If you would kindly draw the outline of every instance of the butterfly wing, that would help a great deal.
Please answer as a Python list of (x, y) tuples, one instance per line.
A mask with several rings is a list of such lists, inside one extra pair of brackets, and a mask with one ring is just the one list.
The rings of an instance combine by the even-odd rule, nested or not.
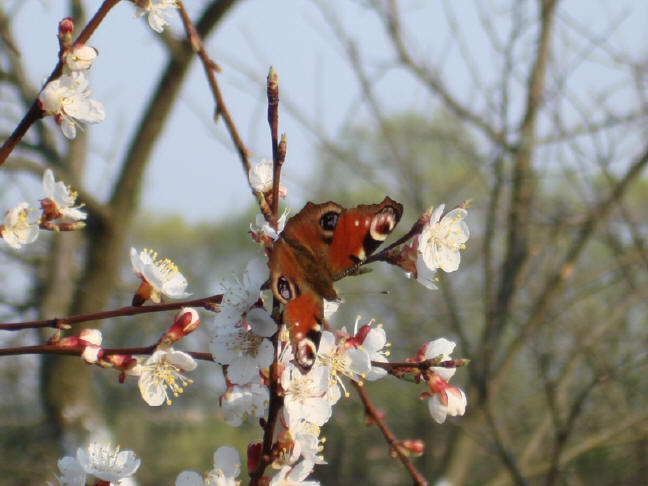
[(346, 210), (334, 202), (319, 204), (308, 203), (301, 211), (288, 221), (280, 238), (275, 244), (270, 257), (271, 288), (276, 299), (284, 304), (283, 321), (289, 328), (297, 362), (306, 371), (314, 365), (323, 319), (323, 299), (336, 300), (337, 295), (332, 282), (343, 277), (376, 250), (398, 223), (402, 213), (402, 205), (386, 197), (380, 204), (364, 205)]
[(373, 253), (394, 229), (402, 216), (403, 206), (387, 197), (381, 203), (370, 205), (361, 205), (355, 208), (348, 209), (340, 214), (329, 250), (328, 259), (328, 264), (333, 280), (338, 280), (346, 275), (349, 270), (355, 267)]
[(285, 307), (283, 313), (283, 321), (289, 326), (291, 334), (291, 341), (297, 362), (302, 369), (308, 370), (314, 365), (321, 336), (322, 329), (323, 309), (323, 299), (317, 294), (309, 290), (298, 297), (288, 302)]

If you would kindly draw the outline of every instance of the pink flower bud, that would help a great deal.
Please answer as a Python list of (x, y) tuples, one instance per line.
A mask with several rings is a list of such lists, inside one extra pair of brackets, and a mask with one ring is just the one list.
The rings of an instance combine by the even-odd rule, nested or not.
[(197, 312), (194, 308), (186, 307), (188, 308), (181, 308), (180, 312), (176, 315), (173, 326), (177, 326), (181, 328), (183, 335), (187, 335), (197, 329), (200, 324), (200, 320), (199, 316)]
[(59, 43), (62, 48), (70, 45), (72, 41), (72, 34), (74, 30), (74, 23), (71, 17), (66, 17), (59, 22), (59, 28), (58, 33)]
[(199, 315), (195, 309), (187, 307), (188, 308), (182, 308), (175, 316), (173, 324), (160, 339), (160, 343), (166, 346), (169, 346), (183, 337), (192, 332), (199, 327), (200, 323)]
[(62, 19), (59, 23), (59, 36), (70, 34), (74, 31), (74, 22), (72, 18), (71, 17), (67, 17)]
[(102, 335), (100, 330), (94, 329), (83, 329), (79, 334), (79, 338), (83, 341), (89, 345), (100, 345), (102, 341)]
[(406, 456), (411, 457), (418, 457), (422, 455), (424, 451), (424, 443), (419, 439), (409, 439), (400, 441), (394, 445), (399, 449), (399, 451)]

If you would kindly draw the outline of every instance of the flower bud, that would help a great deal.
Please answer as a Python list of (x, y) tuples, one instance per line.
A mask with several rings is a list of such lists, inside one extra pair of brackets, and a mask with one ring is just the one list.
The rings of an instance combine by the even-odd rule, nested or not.
[(89, 345), (84, 348), (81, 357), (86, 363), (90, 364), (94, 364), (98, 362), (103, 356), (103, 350), (100, 346), (94, 345)]
[(65, 64), (70, 71), (81, 71), (89, 69), (99, 53), (95, 48), (83, 44), (77, 43), (68, 50), (63, 56), (63, 60)]
[(198, 313), (195, 309), (189, 307), (185, 308), (183, 307), (175, 316), (173, 324), (161, 338), (159, 342), (167, 347), (193, 331), (199, 327), (200, 323), (200, 319)]
[(85, 342), (90, 345), (100, 345), (102, 341), (102, 336), (101, 332), (97, 329), (83, 329), (79, 334), (79, 338)]
[(72, 34), (74, 30), (74, 23), (72, 18), (67, 17), (60, 20), (58, 28), (59, 28), (58, 33), (59, 43), (61, 47), (66, 47), (70, 45), (72, 41)]
[(424, 451), (424, 443), (419, 439), (406, 439), (408, 440), (398, 441), (395, 445), (402, 454), (408, 457), (418, 457), (422, 455)]

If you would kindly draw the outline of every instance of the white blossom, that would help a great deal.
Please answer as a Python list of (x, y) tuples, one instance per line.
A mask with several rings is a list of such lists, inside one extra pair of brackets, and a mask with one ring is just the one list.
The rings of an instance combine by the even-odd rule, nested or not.
[(342, 300), (328, 300), (324, 299), (323, 308), (323, 315), (325, 320), (330, 320), (332, 316), (336, 313), (342, 303)]
[(138, 6), (136, 13), (137, 16), (147, 15), (147, 21), (152, 30), (158, 33), (162, 33), (165, 27), (169, 24), (168, 20), (171, 16), (166, 10), (178, 8), (175, 0), (140, 0), (136, 2)]
[(438, 277), (436, 275), (436, 269), (432, 269), (428, 267), (426, 262), (422, 254), (418, 253), (416, 264), (416, 280), (422, 285), (431, 290), (437, 290), (436, 282), (438, 281)]
[(181, 373), (188, 371), (192, 371), (198, 366), (190, 355), (181, 351), (171, 349), (165, 350), (157, 350), (140, 366), (138, 385), (143, 398), (150, 406), (171, 405), (170, 395), (176, 397), (184, 391), (184, 387), (192, 382)]
[(222, 409), (226, 423), (231, 426), (239, 426), (248, 416), (259, 417), (265, 416), (269, 401), (269, 390), (265, 387), (260, 386), (257, 382), (247, 386), (241, 386), (235, 385), (228, 390), (223, 397), (222, 402)]
[(431, 415), (437, 423), (443, 423), (448, 415), (453, 416), (464, 415), (467, 404), (467, 399), (465, 393), (460, 388), (450, 385), (445, 390), (445, 395), (447, 398), (447, 404), (442, 403), (441, 395), (437, 393), (432, 395), (428, 402), (428, 408)]
[(95, 48), (82, 44), (75, 44), (68, 50), (64, 56), (64, 63), (70, 71), (81, 71), (89, 69), (99, 53)]
[(86, 473), (94, 476), (99, 479), (113, 483), (115, 483), (134, 474), (140, 466), (140, 459), (136, 457), (133, 451), (129, 450), (120, 451), (119, 447), (114, 448), (109, 444), (106, 445), (93, 442), (86, 449), (78, 448), (76, 456), (77, 460)]
[(283, 466), (279, 471), (272, 479), (269, 486), (318, 486), (321, 484), (317, 481), (304, 481), (312, 471), (313, 467), (313, 463), (306, 460), (304, 460), (294, 466)]
[(67, 456), (59, 459), (58, 464), (57, 463), (61, 476), (56, 475), (57, 482), (62, 486), (85, 486), (87, 473), (75, 457)]
[(277, 326), (265, 310), (257, 307), (253, 309), (247, 314), (246, 320), (248, 327), (229, 327), (217, 333), (210, 343), (210, 352), (217, 363), (228, 364), (227, 375), (231, 383), (243, 385), (258, 377), (259, 370), (270, 366), (274, 357), (274, 349), (271, 342), (266, 338), (271, 336), (277, 331)]
[(281, 385), (284, 391), (284, 417), (287, 423), (294, 423), (302, 419), (319, 426), (324, 425), (329, 419), (332, 413), (331, 404), (328, 397), (329, 379), (330, 370), (325, 366), (318, 366), (313, 368), (306, 374), (302, 374), (301, 370), (292, 363), (288, 363), (281, 375)]
[(93, 364), (97, 362), (99, 357), (99, 352), (101, 351), (102, 335), (101, 331), (94, 329), (83, 329), (79, 334), (79, 338), (84, 346), (81, 357), (86, 363)]
[(176, 480), (175, 486), (237, 486), (236, 476), (237, 478), (241, 472), (240, 459), (237, 450), (228, 446), (221, 446), (214, 454), (214, 464), (212, 469), (204, 479), (197, 473), (193, 471), (182, 471)]
[[(360, 345), (361, 349), (367, 353), (370, 361), (386, 363), (388, 361), (387, 357), (390, 353), (384, 349), (390, 345), (387, 342), (386, 334), (382, 326), (375, 327), (371, 327), (375, 320), (371, 319), (368, 324), (362, 326), (364, 337)], [(377, 366), (370, 365), (370, 370), (365, 374), (365, 379), (369, 381), (375, 381), (386, 376), (387, 372), (385, 369)], [(358, 325), (360, 317), (356, 318), (354, 334), (358, 337)]]
[[(427, 381), (427, 385), (430, 391), (424, 394), (424, 396), (429, 396), (428, 403), (428, 408), (431, 415), (437, 423), (443, 423), (448, 415), (453, 416), (464, 415), (467, 404), (467, 399), (465, 393), (459, 388), (448, 383), (455, 373), (457, 368), (450, 368), (434, 366), (429, 368), (434, 374)], [(438, 358), (441, 361), (451, 360), (451, 354), (457, 344), (445, 338), (440, 338), (424, 344), (423, 360)]]
[(221, 330), (228, 328), (238, 323), (244, 314), (248, 312), (257, 302), (261, 296), (261, 287), (268, 278), (268, 270), (267, 265), (262, 259), (253, 259), (248, 264), (245, 272), (241, 278), (233, 277), (230, 280), (220, 283), (216, 291), (218, 293), (222, 293), (223, 297), (220, 308), (213, 321), (212, 330), (214, 334)]
[(52, 170), (48, 169), (43, 173), (42, 184), (47, 200), (54, 205), (53, 211), (63, 217), (66, 217), (73, 221), (86, 220), (87, 214), (81, 210), (82, 205), (75, 206), (77, 195), (70, 187), (65, 185), (62, 181), (56, 181)]
[[(425, 346), (424, 360), (438, 358), (442, 361), (446, 361), (451, 359), (451, 355), (456, 345), (456, 343), (445, 338), (439, 338), (429, 342)], [(435, 367), (429, 368), (447, 382), (453, 377), (457, 368)]]
[(83, 71), (74, 71), (49, 82), (43, 89), (39, 95), (40, 106), (45, 115), (54, 115), (64, 135), (69, 139), (75, 139), (77, 126), (81, 126), (81, 123), (97, 123), (103, 121), (105, 117), (103, 105), (99, 102), (89, 98), (91, 93), (88, 89), (88, 81), (87, 74)]
[(340, 399), (343, 389), (345, 397), (349, 396), (341, 379), (342, 376), (346, 376), (356, 381), (361, 381), (371, 368), (369, 356), (365, 350), (354, 347), (346, 348), (344, 344), (338, 345), (334, 336), (331, 332), (323, 331), (318, 348), (317, 355), (319, 362), (329, 370), (329, 383), (328, 394), (331, 405), (333, 405)]
[(39, 224), (38, 220), (29, 220), (29, 213), (34, 210), (28, 206), (28, 202), (21, 202), (18, 206), (6, 212), (4, 217), (2, 226), (0, 226), (0, 234), (6, 243), (11, 247), (18, 250), (23, 245), (31, 243), (37, 239), (39, 232)]
[(282, 463), (286, 465), (293, 465), (302, 457), (306, 460), (316, 464), (327, 464), (321, 453), (323, 449), (322, 442), (320, 435), (321, 430), (319, 426), (302, 419), (295, 421), (288, 423), (288, 432), (293, 442), (292, 448), (284, 458)]
[(251, 167), (248, 174), (251, 187), (258, 192), (264, 193), (272, 189), (273, 181), (273, 162), (270, 160), (263, 159), (259, 162)]
[(149, 298), (155, 303), (159, 303), (162, 295), (175, 299), (189, 297), (190, 293), (185, 292), (187, 285), (187, 281), (183, 274), (179, 272), (178, 268), (170, 259), (158, 260), (157, 253), (151, 250), (145, 249), (138, 253), (135, 248), (131, 248), (130, 252), (130, 256), (133, 272), (144, 282), (151, 286)]
[(175, 486), (205, 486), (205, 481), (203, 477), (198, 473), (194, 471), (187, 470), (180, 472), (176, 479)]
[(256, 241), (269, 240), (270, 242), (275, 241), (278, 239), (285, 226), (289, 212), (289, 209), (285, 209), (277, 221), (277, 230), (274, 229), (268, 222), (262, 214), (256, 214), (255, 224), (250, 224), (250, 230)]
[[(449, 212), (441, 218), (445, 205), (441, 204), (433, 211), (429, 222), (423, 229), (420, 236), (418, 250), (421, 255), (426, 266), (431, 270), (440, 268), (446, 272), (451, 272), (458, 269), (460, 261), (460, 255), (459, 251), (465, 248), (465, 243), (469, 237), (469, 230), (467, 224), (463, 221), (467, 214), (466, 210), (462, 208), (457, 208)], [(419, 266), (417, 261), (417, 271)]]

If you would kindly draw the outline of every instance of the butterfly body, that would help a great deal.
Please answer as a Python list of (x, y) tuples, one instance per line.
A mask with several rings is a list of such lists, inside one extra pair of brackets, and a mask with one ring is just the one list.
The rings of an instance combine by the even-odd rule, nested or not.
[(297, 363), (304, 369), (310, 369), (314, 363), (323, 323), (323, 301), (339, 299), (333, 283), (356, 270), (359, 264), (378, 248), (399, 221), (403, 210), (402, 205), (387, 197), (380, 203), (346, 209), (332, 201), (321, 204), (307, 203), (302, 210), (289, 220), (272, 250), (269, 263), (271, 276), (270, 285), (276, 299), (285, 304), (282, 321), (289, 326)]

